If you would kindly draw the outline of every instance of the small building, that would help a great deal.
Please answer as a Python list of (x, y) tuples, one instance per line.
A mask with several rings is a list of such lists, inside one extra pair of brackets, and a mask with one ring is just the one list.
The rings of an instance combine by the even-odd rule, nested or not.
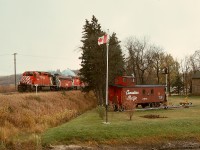
[(195, 95), (200, 95), (200, 71), (198, 71), (195, 73), (194, 74), (192, 77), (192, 94)]

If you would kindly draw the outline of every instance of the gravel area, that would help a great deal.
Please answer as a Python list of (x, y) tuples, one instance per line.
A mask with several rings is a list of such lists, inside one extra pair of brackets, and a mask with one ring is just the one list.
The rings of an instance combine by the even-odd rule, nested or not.
[(172, 141), (174, 142), (169, 142), (161, 144), (149, 145), (134, 145), (136, 144), (128, 145), (116, 145), (110, 146), (112, 145), (107, 145), (89, 146), (71, 145), (63, 145), (51, 146), (47, 149), (50, 150), (170, 150), (168, 149), (177, 150), (191, 150), (189, 149), (196, 150), (200, 150), (200, 142), (195, 142), (177, 141)]

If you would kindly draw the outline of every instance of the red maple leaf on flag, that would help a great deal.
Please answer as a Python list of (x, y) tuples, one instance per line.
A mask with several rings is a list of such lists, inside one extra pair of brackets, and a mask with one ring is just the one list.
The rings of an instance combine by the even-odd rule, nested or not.
[(99, 38), (98, 41), (99, 42), (101, 43), (103, 40), (102, 38)]
[(98, 45), (104, 44), (107, 43), (108, 39), (107, 40), (107, 35), (105, 35), (103, 36), (98, 38)]

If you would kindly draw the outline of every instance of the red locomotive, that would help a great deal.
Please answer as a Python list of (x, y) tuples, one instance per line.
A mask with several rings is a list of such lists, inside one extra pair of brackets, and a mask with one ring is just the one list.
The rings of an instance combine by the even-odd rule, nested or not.
[(135, 85), (135, 80), (133, 76), (120, 76), (115, 79), (115, 83), (114, 84), (109, 86), (109, 93), (108, 98), (112, 105), (113, 104), (117, 110), (123, 108), (123, 103), (127, 100), (134, 101), (134, 102), (137, 106), (140, 105), (144, 108), (144, 107), (149, 106), (160, 106), (160, 104), (166, 102), (165, 87), (164, 85)]
[(30, 91), (35, 90), (35, 89), (37, 85), (38, 90), (66, 90), (75, 89), (79, 89), (83, 86), (85, 85), (80, 81), (79, 77), (62, 76), (58, 74), (56, 74), (52, 75), (52, 74), (48, 72), (34, 71), (27, 71), (22, 74), (22, 77), (18, 85), (18, 91), (22, 92), (26, 91)]
[(57, 89), (65, 90), (69, 90), (73, 88), (72, 83), (73, 85), (73, 81), (72, 77), (62, 76), (57, 76), (58, 80), (57, 78), (59, 84), (57, 85), (56, 86)]

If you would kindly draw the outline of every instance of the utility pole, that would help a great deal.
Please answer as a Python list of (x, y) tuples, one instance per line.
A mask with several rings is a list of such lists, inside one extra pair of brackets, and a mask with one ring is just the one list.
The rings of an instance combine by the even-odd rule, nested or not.
[(17, 89), (16, 86), (16, 57), (17, 53), (12, 54), (14, 55), (14, 69), (15, 81), (15, 91)]
[[(167, 89), (168, 83), (168, 79), (169, 69), (165, 66), (162, 72), (162, 74), (165, 74), (165, 79), (166, 79), (165, 83), (166, 81), (165, 88), (165, 97), (164, 101), (167, 102), (168, 100), (168, 87)], [(167, 109), (167, 104), (168, 103), (164, 104), (164, 108)]]

